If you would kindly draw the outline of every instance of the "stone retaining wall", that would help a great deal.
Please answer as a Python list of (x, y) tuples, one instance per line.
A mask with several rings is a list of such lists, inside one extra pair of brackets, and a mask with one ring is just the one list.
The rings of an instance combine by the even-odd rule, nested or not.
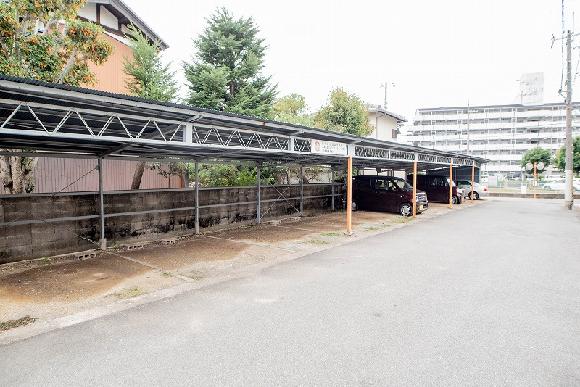
[[(0, 225), (0, 264), (10, 262), (98, 248), (99, 234), (99, 198), (97, 192), (56, 194), (0, 196), (0, 224), (5, 223), (37, 221), (37, 223)], [(107, 192), (104, 197), (106, 218), (105, 233), (109, 245), (132, 240), (141, 240), (165, 237), (167, 233), (191, 233), (195, 225), (195, 193), (193, 189), (169, 189), (116, 192)], [(200, 228), (231, 224), (235, 222), (253, 222), (256, 218), (257, 189), (253, 187), (230, 187), (226, 188), (200, 189)], [(261, 192), (263, 218), (296, 214), (299, 208), (300, 187), (294, 186), (263, 187)], [(304, 186), (304, 211), (330, 209), (331, 196), (312, 198), (306, 197), (331, 195), (331, 186), (323, 184), (309, 184)], [(337, 209), (341, 201), (337, 196), (336, 201)], [(337, 194), (342, 188), (337, 185)]]

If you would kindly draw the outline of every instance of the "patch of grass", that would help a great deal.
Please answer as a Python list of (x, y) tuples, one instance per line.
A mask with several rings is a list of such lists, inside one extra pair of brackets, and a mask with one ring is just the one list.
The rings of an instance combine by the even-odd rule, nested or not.
[(133, 287), (131, 288), (122, 290), (121, 292), (114, 294), (120, 299), (128, 299), (136, 297), (141, 295), (145, 293), (144, 292), (143, 290), (137, 287)]
[(204, 279), (205, 277), (204, 273), (200, 271), (194, 270), (187, 274), (186, 273), (186, 277), (190, 278), (196, 281), (198, 281)]
[(29, 316), (25, 316), (25, 317), (15, 320), (11, 320), (0, 322), (0, 332), (5, 331), (30, 324), (36, 321), (37, 319)]
[(384, 228), (381, 226), (373, 225), (375, 226), (369, 226), (365, 227), (365, 231), (378, 231)]
[(48, 265), (52, 263), (51, 258), (47, 257), (43, 257), (39, 259), (39, 262), (43, 265)]
[(162, 276), (165, 277), (173, 277), (173, 276), (170, 272), (164, 271), (163, 273), (162, 271)]
[(324, 237), (337, 237), (341, 235), (341, 233), (337, 232), (323, 232), (319, 234)]
[(381, 224), (375, 224), (369, 225), (365, 227), (365, 231), (378, 231), (383, 230), (391, 226), (391, 224), (383, 223), (379, 223)]
[(413, 220), (413, 218), (411, 217), (405, 217), (401, 216), (401, 217), (396, 218), (392, 221), (395, 223), (407, 223)]
[(312, 240), (308, 240), (305, 242), (310, 244), (317, 245), (326, 245), (330, 243), (327, 241), (322, 240), (318, 239), (310, 239)]

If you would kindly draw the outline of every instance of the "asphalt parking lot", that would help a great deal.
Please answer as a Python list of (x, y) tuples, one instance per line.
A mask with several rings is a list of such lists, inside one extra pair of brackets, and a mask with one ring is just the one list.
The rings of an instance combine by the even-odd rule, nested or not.
[(248, 277), (230, 281), (59, 330), (0, 348), (0, 379), (6, 385), (120, 384), (131, 385), (246, 385), (250, 384), (321, 385), (578, 385), (580, 381), (580, 282), (580, 263), (578, 259), (580, 227), (578, 216), (563, 210), (559, 202), (522, 200), (492, 202), (342, 245), (272, 267)]
[[(258, 226), (242, 226), (234, 224), (225, 229), (206, 229), (200, 236), (186, 235), (180, 237), (161, 235), (164, 239), (150, 243), (138, 241), (97, 253), (96, 257), (85, 260), (53, 258), (48, 258), (0, 266), (0, 326), (10, 325), (24, 317), (35, 319), (35, 325), (98, 307), (105, 308), (121, 300), (136, 298), (188, 283), (192, 287), (199, 287), (248, 274), (267, 266), (293, 259), (340, 244), (412, 223), (411, 218), (403, 218), (397, 214), (359, 211), (354, 213), (353, 220), (355, 236), (345, 236), (345, 214), (341, 212), (322, 212), (303, 217), (288, 217), (271, 219)], [(434, 204), (428, 213), (417, 218), (423, 219), (448, 213), (449, 209), (444, 204)], [(453, 210), (457, 210), (482, 203), (469, 203)], [(5, 333), (0, 327), (0, 344)]]

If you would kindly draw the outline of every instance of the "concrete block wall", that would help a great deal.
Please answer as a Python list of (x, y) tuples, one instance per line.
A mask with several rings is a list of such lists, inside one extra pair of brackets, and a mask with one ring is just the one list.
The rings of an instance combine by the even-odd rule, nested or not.
[[(13, 222), (32, 221), (37, 223), (0, 226), (0, 264), (9, 262), (55, 255), (97, 248), (99, 239), (99, 194), (90, 193), (74, 193), (0, 196), (0, 224)], [(167, 189), (114, 192), (107, 192), (104, 197), (106, 218), (105, 233), (109, 245), (130, 241), (163, 238), (168, 233), (191, 233), (195, 226), (195, 193), (193, 189)], [(199, 193), (200, 203), (200, 227), (204, 228), (240, 222), (253, 222), (256, 218), (257, 189), (253, 187), (229, 187), (221, 188), (201, 189)], [(300, 186), (263, 186), (261, 193), (263, 218), (296, 214), (299, 207)], [(304, 186), (304, 211), (330, 209), (331, 197), (306, 198), (312, 196), (331, 195), (330, 185), (308, 184)], [(337, 209), (341, 201), (338, 196), (335, 200)], [(188, 208), (176, 211), (162, 211), (179, 208)], [(336, 194), (340, 192), (342, 187), (336, 186)]]

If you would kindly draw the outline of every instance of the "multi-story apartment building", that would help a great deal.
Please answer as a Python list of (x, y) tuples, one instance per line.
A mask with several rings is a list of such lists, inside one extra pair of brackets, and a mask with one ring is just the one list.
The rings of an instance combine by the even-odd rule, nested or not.
[[(458, 107), (422, 108), (417, 110), (413, 125), (407, 129), (406, 142), (425, 147), (467, 153), (489, 159), (483, 170), (491, 174), (500, 174), (513, 177), (520, 176), (522, 169), (520, 165), (522, 155), (528, 150), (538, 146), (547, 149), (554, 153), (565, 143), (565, 107), (563, 103), (550, 103), (538, 105), (523, 105), (519, 104)], [(580, 136), (580, 103), (573, 103), (573, 136)]]

